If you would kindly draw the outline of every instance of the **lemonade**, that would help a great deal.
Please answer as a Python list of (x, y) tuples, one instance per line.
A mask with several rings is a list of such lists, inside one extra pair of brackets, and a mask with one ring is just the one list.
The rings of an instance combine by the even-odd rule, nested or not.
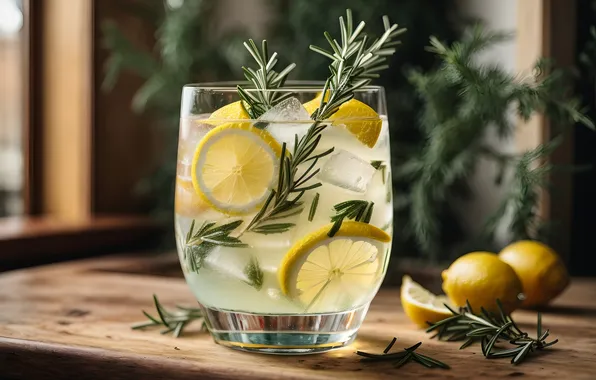
[(385, 275), (391, 251), (392, 219), (393, 215), (388, 121), (386, 117), (383, 88), (369, 86), (356, 91), (354, 98), (342, 104), (332, 118), (315, 121), (311, 118), (313, 101), (320, 102), (321, 85), (285, 89), (290, 96), (253, 120), (238, 101), (233, 101), (236, 89), (185, 86), (183, 99), (192, 98), (192, 107), (183, 108), (180, 126), (175, 199), (175, 227), (179, 258), (186, 280), (205, 313), (210, 331), (218, 343), (246, 350), (280, 353), (301, 353), (323, 351), (349, 343), (354, 337)]
[(376, 38), (366, 35), (364, 22), (355, 23), (349, 10), (340, 18), (341, 36), (335, 39), (325, 32), (331, 51), (312, 45), (311, 50), (330, 59), (330, 75), (324, 83), (286, 83), (287, 75), (297, 66), (293, 63), (277, 70), (277, 53), (270, 54), (267, 42), (246, 41), (244, 45), (255, 62), (254, 67), (242, 67), (247, 82), (188, 85), (183, 88), (177, 169), (175, 230), (179, 256), (185, 277), (201, 306), (208, 329), (217, 343), (238, 349), (268, 353), (291, 354), (321, 352), (349, 344), (354, 338), (385, 275), (391, 251), (392, 219), (393, 215), (389, 139), (385, 94), (382, 87), (367, 85), (384, 70), (399, 41), (395, 39), (405, 30), (383, 18), (384, 33)]
[[(295, 224), (288, 231), (276, 234), (243, 233), (240, 240), (248, 246), (236, 247), (218, 246), (207, 255), (201, 268), (193, 271), (184, 256), (187, 236), (192, 222), (197, 226), (213, 222), (224, 224), (239, 220), (246, 226), (254, 217), (259, 210), (233, 215), (210, 204), (195, 192), (192, 183), (192, 162), (197, 148), (206, 135), (225, 120), (215, 122), (209, 119), (210, 114), (181, 119), (176, 191), (176, 231), (178, 250), (186, 278), (201, 305), (219, 309), (255, 313), (285, 314), (308, 313), (329, 313), (350, 310), (369, 303), (376, 292), (384, 275), (390, 251), (390, 242), (373, 241), (378, 268), (350, 292), (330, 287), (325, 289), (325, 302), (315, 302), (311, 305), (305, 304), (298, 299), (282, 292), (279, 277), (279, 269), (289, 250), (301, 239), (330, 224), (332, 216), (337, 215), (333, 206), (345, 201), (359, 200), (375, 203), (369, 224), (392, 234), (392, 208), (389, 161), (388, 124), (385, 116), (381, 116), (382, 126), (378, 140), (372, 148), (362, 143), (342, 125), (328, 125), (313, 155), (334, 148), (334, 153), (319, 159), (317, 166), (323, 169), (305, 185), (319, 181), (322, 186), (304, 193), (302, 206), (292, 215), (279, 219), (280, 223)], [(288, 127), (288, 123), (278, 122), (270, 123), (267, 129), (280, 129), (289, 128), (303, 133), (313, 122), (301, 119)], [(252, 263), (257, 263), (262, 272), (262, 283), (259, 287), (252, 284), (246, 269)], [(373, 174), (370, 178), (360, 178), (358, 163), (369, 167), (364, 175)], [(287, 134), (278, 143), (294, 144), (294, 136)], [(314, 197), (318, 199), (316, 211), (309, 221)], [(310, 162), (301, 165), (309, 166)]]

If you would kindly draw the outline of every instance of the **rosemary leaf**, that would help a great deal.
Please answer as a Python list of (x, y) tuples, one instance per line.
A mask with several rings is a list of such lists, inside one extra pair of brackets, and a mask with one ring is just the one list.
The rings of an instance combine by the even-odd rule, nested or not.
[(202, 322), (201, 329), (205, 330), (206, 326), (205, 321), (203, 317), (202, 312), (199, 308), (193, 308), (176, 306), (176, 310), (170, 311), (163, 307), (156, 295), (153, 295), (153, 302), (157, 313), (159, 317), (157, 318), (145, 311), (141, 312), (150, 320), (147, 322), (141, 322), (133, 324), (131, 328), (135, 330), (144, 329), (149, 327), (162, 326), (167, 327), (159, 332), (162, 334), (166, 334), (171, 332), (175, 338), (179, 337), (183, 332), (183, 331), (191, 322), (198, 321)]
[(494, 345), (503, 332), (507, 329), (512, 325), (510, 321), (498, 329), (490, 339), (487, 344), (485, 351), (489, 353), (491, 352)]
[(244, 273), (247, 277), (248, 281), (246, 281), (249, 285), (253, 287), (257, 290), (259, 290), (262, 288), (263, 280), (263, 276), (264, 274), (260, 267), (258, 260), (253, 256), (248, 263), (244, 269)]
[(450, 369), (450, 366), (445, 363), (422, 354), (416, 353), (415, 352), (415, 357), (419, 359), (423, 360), (431, 364), (432, 366), (441, 368), (446, 369)]
[(312, 222), (315, 216), (317, 210), (320, 194), (317, 192), (314, 197), (311, 203), (311, 206), (309, 212), (308, 218), (309, 222)]
[(468, 338), (460, 347), (459, 349), (461, 350), (466, 348), (475, 342), (475, 339), (473, 338)]
[(533, 344), (531, 343), (527, 343), (520, 351), (511, 361), (512, 364), (517, 364), (521, 363), (530, 351), (532, 351)]
[(276, 234), (283, 233), (289, 231), (289, 229), (295, 226), (295, 224), (293, 223), (274, 223), (276, 224), (272, 224), (262, 225), (253, 229), (252, 232), (268, 235), (269, 234)]
[(334, 206), (334, 210), (336, 211), (336, 215), (332, 216), (330, 221), (334, 223), (327, 235), (332, 238), (340, 229), (344, 219), (350, 219), (361, 222), (368, 223), (370, 222), (372, 215), (374, 206), (374, 202), (370, 202), (362, 200), (351, 200), (339, 203)]
[(397, 368), (403, 367), (402, 366), (405, 364), (412, 358), (412, 353), (407, 353), (403, 358), (393, 364)]
[(391, 349), (397, 340), (397, 339), (398, 338), (394, 337), (387, 347), (384, 349), (383, 354), (387, 354)]
[(396, 353), (388, 353), (394, 345), (397, 339), (395, 336), (384, 350), (382, 354), (374, 354), (361, 351), (357, 351), (356, 354), (363, 357), (362, 361), (372, 362), (377, 361), (390, 361), (397, 368), (399, 368), (411, 360), (412, 360), (428, 368), (436, 368), (449, 369), (450, 367), (446, 364), (440, 361), (419, 353), (415, 352), (422, 345), (422, 341), (410, 347), (404, 349), (404, 351)]

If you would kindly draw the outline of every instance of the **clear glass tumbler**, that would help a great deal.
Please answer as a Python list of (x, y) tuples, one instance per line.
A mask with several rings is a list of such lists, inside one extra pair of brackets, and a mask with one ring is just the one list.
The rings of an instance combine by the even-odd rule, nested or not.
[(353, 340), (384, 277), (391, 252), (392, 210), (389, 133), (383, 87), (369, 86), (356, 91), (354, 99), (345, 104), (328, 120), (313, 121), (310, 116), (321, 103), (323, 83), (295, 82), (276, 93), (289, 97), (256, 120), (252, 120), (241, 103), (234, 83), (189, 84), (183, 88), (176, 178), (175, 223), (178, 251), (185, 278), (204, 311), (210, 333), (217, 343), (238, 349), (256, 352), (290, 354), (321, 352), (347, 345)]

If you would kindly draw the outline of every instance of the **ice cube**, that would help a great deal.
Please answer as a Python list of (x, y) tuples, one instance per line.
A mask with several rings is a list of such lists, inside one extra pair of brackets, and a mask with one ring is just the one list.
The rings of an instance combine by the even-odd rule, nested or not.
[(208, 115), (198, 115), (191, 118), (183, 118), (180, 122), (180, 131), (178, 151), (178, 161), (183, 164), (188, 165), (191, 163), (197, 146), (199, 142), (214, 126), (203, 121), (207, 119)]
[(281, 143), (285, 142), (289, 149), (293, 149), (296, 134), (299, 139), (306, 134), (310, 126), (310, 116), (306, 110), (297, 98), (289, 98), (276, 105), (261, 116), (258, 120), (269, 123), (266, 129), (277, 141)]
[(320, 180), (333, 185), (356, 192), (362, 193), (366, 192), (368, 184), (377, 170), (370, 164), (370, 163), (347, 151), (341, 149), (332, 155), (322, 168), (318, 176)]
[(206, 256), (204, 264), (205, 268), (224, 275), (227, 277), (233, 278), (242, 281), (248, 281), (248, 276), (243, 272), (249, 262), (250, 256), (243, 251), (247, 248), (241, 248), (221, 247), (216, 247)]
[(283, 101), (272, 108), (259, 117), (259, 120), (270, 122), (304, 121), (310, 120), (310, 116), (305, 108), (297, 98), (292, 97)]

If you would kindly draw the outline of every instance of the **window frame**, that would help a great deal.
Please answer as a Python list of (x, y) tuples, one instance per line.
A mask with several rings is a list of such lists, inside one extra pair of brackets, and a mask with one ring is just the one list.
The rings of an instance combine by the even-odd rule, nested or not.
[[(24, 21), (22, 31), (24, 43), (23, 54), (24, 73), (23, 121), (24, 182), (23, 187), (24, 215), (16, 217), (0, 218), (0, 271), (4, 270), (93, 254), (113, 252), (120, 250), (146, 248), (155, 243), (161, 229), (149, 216), (101, 214), (94, 209), (94, 162), (95, 158), (94, 140), (95, 64), (94, 60), (97, 37), (95, 31), (95, 8), (100, 2), (93, 0), (79, 0), (74, 3), (69, 0), (23, 0)], [(72, 33), (68, 27), (76, 27), (81, 33)], [(71, 96), (79, 90), (78, 96)]]

